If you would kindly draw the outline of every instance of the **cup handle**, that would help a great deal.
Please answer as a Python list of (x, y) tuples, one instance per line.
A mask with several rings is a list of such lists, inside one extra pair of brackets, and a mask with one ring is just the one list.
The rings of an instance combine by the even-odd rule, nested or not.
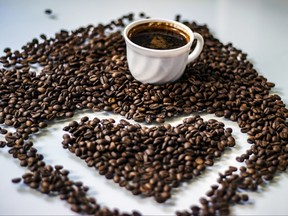
[(189, 54), (188, 59), (188, 63), (186, 64), (188, 64), (195, 60), (200, 54), (203, 48), (204, 42), (204, 40), (202, 36), (198, 33), (193, 33), (194, 35), (194, 39), (198, 40), (197, 41), (196, 47), (195, 48), (192, 52), (192, 53)]

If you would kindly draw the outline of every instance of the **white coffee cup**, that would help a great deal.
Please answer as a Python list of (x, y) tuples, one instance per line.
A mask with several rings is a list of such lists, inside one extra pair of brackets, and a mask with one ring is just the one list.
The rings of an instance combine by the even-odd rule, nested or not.
[[(148, 19), (143, 19), (135, 21), (126, 26), (123, 33), (126, 42), (128, 67), (133, 77), (137, 80), (143, 83), (157, 84), (161, 84), (175, 81), (181, 77), (187, 65), (195, 60), (200, 54), (202, 50), (204, 43), (203, 37), (197, 33), (193, 33), (191, 29), (187, 26), (179, 22), (171, 20), (154, 18), (150, 18)], [(129, 36), (129, 31), (139, 25), (147, 23), (163, 23), (167, 24), (172, 27), (178, 29), (188, 35), (188, 42), (184, 45), (178, 48), (161, 50), (148, 48), (138, 45), (130, 40)], [(193, 51), (189, 54), (194, 39), (198, 40)]]

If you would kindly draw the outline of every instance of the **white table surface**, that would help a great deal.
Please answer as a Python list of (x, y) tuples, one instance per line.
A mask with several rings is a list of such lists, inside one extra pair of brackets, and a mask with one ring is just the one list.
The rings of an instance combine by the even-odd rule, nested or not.
[[(184, 19), (194, 20), (200, 24), (207, 24), (213, 33), (224, 43), (232, 42), (234, 46), (246, 52), (257, 70), (277, 86), (272, 90), (279, 94), (287, 105), (288, 103), (288, 39), (288, 1), (282, 0), (256, 0), (252, 1), (244, 0), (179, 0), (175, 1), (147, 0), (138, 1), (134, 0), (117, 1), (109, 0), (102, 1), (96, 0), (71, 0), (67, 1), (53, 0), (46, 1), (42, 0), (0, 0), (0, 56), (4, 48), (20, 49), (27, 42), (43, 33), (51, 37), (61, 29), (71, 30), (90, 24), (107, 23), (125, 14), (144, 12), (151, 17), (157, 17), (174, 19), (176, 14), (181, 14)], [(197, 204), (199, 197), (204, 195), (211, 184), (216, 183), (218, 172), (226, 170), (229, 165), (239, 165), (234, 158), (244, 152), (247, 147), (246, 136), (240, 133), (238, 126), (221, 118), (217, 118), (228, 126), (233, 128), (237, 144), (231, 152), (225, 153), (220, 160), (202, 177), (192, 181), (174, 194), (172, 200), (166, 204), (158, 204), (151, 198), (143, 198), (131, 195), (131, 193), (100, 176), (95, 170), (88, 168), (84, 162), (62, 148), (61, 142), (63, 133), (62, 129), (71, 119), (50, 125), (44, 133), (34, 136), (33, 141), (36, 147), (44, 156), (46, 162), (53, 165), (61, 164), (70, 171), (73, 179), (82, 181), (91, 188), (89, 194), (97, 199), (100, 204), (110, 207), (130, 212), (135, 209), (146, 215), (173, 215), (176, 210), (184, 210), (193, 204)], [(18, 161), (10, 156), (5, 148), (0, 150), (0, 215), (75, 215), (66, 203), (58, 198), (46, 196), (21, 184), (12, 184), (10, 179), (21, 176), (27, 170), (19, 165)], [(277, 177), (273, 181), (256, 193), (249, 193), (251, 199), (247, 205), (238, 205), (232, 208), (232, 215), (288, 215), (287, 195), (288, 191), (288, 176), (287, 172)], [(96, 116), (102, 118), (121, 118), (105, 113), (93, 113), (79, 113), (72, 119), (79, 120), (83, 115)], [(45, 9), (51, 9), (56, 18), (52, 19), (44, 13)], [(203, 115), (204, 119), (215, 118), (213, 115)], [(182, 119), (177, 119), (170, 123), (175, 124)]]

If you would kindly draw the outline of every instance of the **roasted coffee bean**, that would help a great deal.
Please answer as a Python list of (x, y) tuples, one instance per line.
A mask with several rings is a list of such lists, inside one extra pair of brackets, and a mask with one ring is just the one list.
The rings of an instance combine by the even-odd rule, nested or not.
[(52, 14), (52, 10), (50, 9), (45, 9), (45, 14), (49, 14), (48, 15)]
[(14, 178), (11, 180), (13, 183), (17, 183), (21, 182), (21, 178)]

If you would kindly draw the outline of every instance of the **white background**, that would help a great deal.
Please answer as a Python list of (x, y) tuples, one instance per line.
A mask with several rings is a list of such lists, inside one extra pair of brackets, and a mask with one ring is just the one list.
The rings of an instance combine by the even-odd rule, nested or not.
[[(126, 14), (144, 12), (151, 17), (174, 19), (176, 14), (181, 14), (184, 19), (194, 20), (200, 24), (207, 24), (213, 33), (224, 43), (232, 42), (234, 46), (246, 52), (257, 70), (277, 86), (272, 90), (279, 94), (287, 105), (288, 101), (288, 88), (287, 84), (288, 72), (288, 1), (272, 0), (256, 0), (252, 1), (244, 0), (179, 0), (175, 1), (145, 0), (106, 1), (92, 0), (72, 0), (66, 1), (52, 0), (48, 1), (40, 0), (0, 0), (0, 56), (5, 47), (20, 49), (24, 44), (43, 33), (51, 37), (61, 29), (71, 30), (90, 24), (107, 23)], [(34, 144), (44, 156), (46, 162), (53, 165), (61, 164), (70, 171), (72, 179), (82, 181), (91, 188), (89, 195), (95, 197), (100, 204), (110, 207), (130, 212), (135, 209), (146, 215), (173, 215), (176, 210), (186, 209), (193, 204), (197, 204), (199, 197), (204, 195), (210, 185), (216, 183), (217, 173), (226, 170), (229, 165), (239, 166), (234, 157), (244, 152), (249, 146), (246, 141), (247, 137), (240, 133), (237, 125), (225, 121), (226, 126), (232, 127), (237, 144), (231, 151), (227, 151), (217, 163), (202, 176), (192, 181), (176, 191), (171, 201), (166, 204), (158, 204), (151, 198), (143, 198), (136, 196), (98, 175), (96, 171), (87, 167), (85, 163), (62, 148), (61, 143), (63, 133), (62, 129), (70, 120), (52, 123), (45, 131), (33, 137)], [(11, 183), (12, 178), (20, 176), (27, 170), (8, 154), (6, 149), (0, 149), (0, 215), (74, 215), (67, 204), (59, 199), (43, 195), (21, 184), (16, 185)], [(250, 194), (251, 198), (248, 205), (238, 205), (232, 208), (232, 215), (288, 215), (287, 197), (288, 191), (288, 176), (287, 172), (275, 178), (272, 183), (262, 188), (260, 192)], [(105, 113), (80, 112), (72, 119), (79, 120), (83, 115), (96, 116), (102, 118), (121, 118)], [(55, 20), (44, 13), (45, 9), (52, 9)], [(204, 115), (204, 119), (216, 118), (212, 115)], [(181, 121), (180, 118), (169, 122), (175, 124)], [(216, 119), (224, 121), (221, 117)]]

